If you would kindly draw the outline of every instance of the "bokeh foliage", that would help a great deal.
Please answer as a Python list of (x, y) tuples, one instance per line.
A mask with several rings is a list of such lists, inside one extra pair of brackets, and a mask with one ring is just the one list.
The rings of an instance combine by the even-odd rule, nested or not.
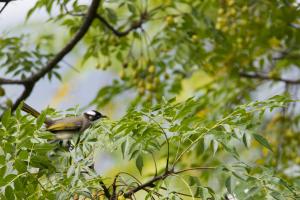
[[(77, 48), (83, 49), (80, 59), (82, 67), (93, 62), (98, 70), (112, 70), (120, 75), (111, 85), (100, 88), (90, 105), (101, 108), (126, 91), (130, 91), (131, 97), (126, 99), (128, 109), (123, 117), (117, 121), (109, 120), (102, 121), (72, 141), (74, 148), (70, 153), (47, 141), (54, 136), (44, 130), (42, 126), (45, 115), (58, 116), (53, 110), (47, 110), (36, 120), (21, 114), (19, 108), (13, 115), (8, 108), (12, 101), (5, 96), (5, 88), (0, 85), (0, 95), (3, 102), (0, 135), (0, 187), (3, 199), (40, 199), (76, 199), (86, 197), (93, 199), (103, 199), (108, 197), (105, 190), (106, 185), (113, 199), (135, 198), (129, 192), (150, 180), (158, 179), (137, 193), (137, 198), (160, 199), (224, 199), (226, 194), (234, 195), (238, 199), (299, 199), (300, 181), (300, 167), (299, 106), (297, 100), (300, 81), (296, 76), (299, 72), (300, 13), (298, 2), (291, 0), (244, 1), (240, 0), (204, 0), (200, 1), (182, 0), (165, 1), (155, 0), (103, 1), (97, 10), (98, 15)], [(7, 36), (0, 39), (0, 64), (6, 78), (26, 79), (39, 70), (54, 56), (52, 43), (59, 34), (40, 34), (33, 47), (29, 35)], [(29, 23), (38, 9), (45, 9), (49, 15), (49, 22), (62, 28), (72, 36), (80, 27), (89, 5), (83, 4), (76, 0), (38, 0), (28, 14)], [(129, 163), (132, 159), (138, 170), (127, 172), (123, 171), (113, 175), (97, 174), (93, 168), (94, 152), (104, 146)], [(57, 69), (64, 66), (57, 66), (46, 74), (50, 80), (53, 76), (62, 79)], [(269, 90), (275, 91), (276, 96), (270, 98)], [(152, 169), (145, 172), (147, 164)], [(77, 114), (74, 108), (69, 114)], [(207, 170), (200, 167), (212, 167)]]

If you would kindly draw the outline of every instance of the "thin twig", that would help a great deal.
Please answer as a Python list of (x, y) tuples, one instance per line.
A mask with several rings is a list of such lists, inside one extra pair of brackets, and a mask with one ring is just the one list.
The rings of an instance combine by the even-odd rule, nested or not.
[(170, 176), (175, 175), (177, 175), (184, 172), (196, 170), (214, 169), (217, 169), (214, 167), (193, 167), (195, 168), (190, 168), (177, 171), (168, 171), (161, 175), (153, 177), (152, 179), (142, 184), (141, 184), (125, 193), (124, 192), (124, 197), (127, 198), (131, 197), (132, 195), (141, 190), (144, 190), (144, 188), (150, 187), (152, 188), (156, 186), (154, 183), (158, 181), (163, 180)]
[(169, 141), (167, 135), (165, 131), (159, 123), (153, 118), (145, 113), (142, 113), (143, 115), (147, 117), (155, 123), (161, 130), (164, 136), (167, 143), (167, 158), (166, 162), (165, 171), (167, 173), (169, 169), (169, 165), (170, 151), (170, 146)]
[(137, 181), (138, 184), (142, 184), (135, 176), (129, 173), (125, 172), (119, 172), (118, 175), (124, 174), (129, 176), (133, 178), (133, 179)]
[(241, 77), (247, 78), (258, 79), (272, 81), (277, 81), (284, 82), (288, 84), (300, 84), (300, 80), (294, 80), (286, 79), (278, 77), (272, 77), (265, 75), (256, 73), (252, 74), (244, 73), (246, 72), (243, 72), (239, 73)]
[[(191, 197), (193, 197), (189, 194), (183, 193), (182, 192), (173, 191), (169, 193), (172, 193), (184, 196)], [(159, 187), (163, 190), (166, 190), (167, 192), (168, 188), (164, 187)], [(194, 196), (194, 198), (198, 198), (197, 199), (199, 198), (202, 199), (202, 197)]]
[(106, 186), (103, 181), (104, 180), (100, 180), (99, 182), (101, 186), (103, 189), (105, 195), (108, 199), (112, 196), (111, 195), (108, 188)]
[[(187, 148), (183, 150), (177, 158), (175, 158), (175, 160), (172, 166), (172, 169), (174, 169), (175, 165), (178, 163), (185, 153), (187, 153), (198, 141), (199, 143), (199, 141), (204, 135), (208, 133), (212, 130), (218, 127), (225, 121), (228, 119), (238, 111), (234, 111), (228, 115), (224, 118), (219, 121), (214, 125), (210, 128), (208, 129), (205, 128), (206, 131), (199, 135), (199, 137), (194, 140)], [(195, 130), (200, 129), (204, 127), (200, 127)]]
[(132, 31), (137, 29), (140, 28), (146, 19), (143, 17), (141, 17), (139, 21), (132, 23), (132, 24), (128, 29), (124, 31), (120, 31), (114, 28), (104, 17), (99, 14), (97, 14), (96, 17), (99, 21), (103, 23), (108, 29), (112, 31), (115, 35), (119, 37), (123, 37), (127, 35)]
[(67, 15), (68, 14), (72, 16), (78, 17), (82, 17), (86, 15), (83, 13), (76, 13), (69, 11), (65, 3), (62, 3), (64, 9)]
[(216, 167), (192, 167), (194, 168), (189, 168), (181, 170), (174, 172), (172, 173), (174, 174), (178, 174), (183, 173), (189, 171), (205, 170), (210, 169), (216, 169)]
[[(142, 184), (137, 178), (130, 174), (126, 172), (121, 172), (118, 174), (125, 174), (130, 176), (131, 177), (132, 177), (137, 181), (132, 183), (136, 183), (138, 185)], [(118, 186), (122, 186), (131, 187), (124, 181), (122, 176), (119, 177), (123, 179), (119, 181), (125, 184), (123, 185), (116, 185)], [(144, 190), (149, 193), (149, 192), (154, 192), (152, 191), (146, 188), (142, 189)], [(157, 192), (155, 192), (154, 191), (155, 195), (160, 196), (161, 196), (161, 194)]]
[(152, 157), (155, 167), (155, 175), (156, 177), (158, 172), (157, 168), (157, 164), (153, 153), (151, 153)]
[(117, 174), (114, 179), (112, 186), (112, 194), (110, 199), (113, 200), (117, 200), (117, 195), (116, 191), (117, 187), (116, 183), (119, 176), (118, 174)]
[(171, 173), (164, 173), (164, 174), (157, 176), (153, 178), (147, 182), (136, 187), (132, 189), (125, 193), (124, 192), (124, 197), (127, 198), (131, 196), (135, 193), (141, 190), (142, 190), (147, 187), (153, 187), (155, 186), (154, 183), (160, 180), (163, 180), (168, 177)]
[(0, 14), (1, 14), (4, 9), (5, 9), (8, 4), (9, 3), (13, 0), (9, 0), (7, 1), (6, 2), (2, 8), (1, 7)]

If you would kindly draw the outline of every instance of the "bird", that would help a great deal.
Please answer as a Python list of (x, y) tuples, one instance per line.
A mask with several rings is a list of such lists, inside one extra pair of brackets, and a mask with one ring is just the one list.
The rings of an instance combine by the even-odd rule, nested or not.
[[(84, 112), (82, 116), (67, 117), (59, 119), (51, 119), (47, 117), (46, 118), (44, 122), (47, 131), (54, 133), (57, 140), (61, 140), (62, 141), (71, 139), (75, 134), (84, 132), (84, 131), (92, 125), (92, 123), (99, 119), (103, 118), (107, 118), (107, 116), (103, 115), (99, 112), (95, 110), (89, 110), (91, 111)], [(42, 114), (35, 109), (24, 102), (21, 108), (21, 110), (37, 118)]]

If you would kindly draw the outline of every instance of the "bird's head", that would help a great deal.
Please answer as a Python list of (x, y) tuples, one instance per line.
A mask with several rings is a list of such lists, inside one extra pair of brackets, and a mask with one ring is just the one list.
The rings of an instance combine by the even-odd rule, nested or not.
[(91, 110), (84, 113), (84, 115), (91, 121), (95, 121), (101, 118), (107, 118), (107, 116), (103, 115), (99, 112), (94, 110)]

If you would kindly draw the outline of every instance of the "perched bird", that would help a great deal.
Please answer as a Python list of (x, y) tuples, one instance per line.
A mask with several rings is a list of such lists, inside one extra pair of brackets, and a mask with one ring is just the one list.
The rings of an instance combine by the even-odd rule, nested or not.
[[(59, 140), (67, 140), (72, 138), (74, 134), (83, 132), (85, 130), (90, 127), (91, 123), (101, 118), (105, 118), (107, 117), (103, 115), (97, 111), (93, 110), (84, 112), (82, 116), (68, 117), (63, 118), (54, 120), (49, 118), (46, 118), (44, 122), (46, 126), (46, 130), (47, 130), (55, 134), (56, 138)], [(40, 112), (39, 112), (27, 104), (23, 102), (22, 110), (28, 113), (37, 118), (40, 114)]]

